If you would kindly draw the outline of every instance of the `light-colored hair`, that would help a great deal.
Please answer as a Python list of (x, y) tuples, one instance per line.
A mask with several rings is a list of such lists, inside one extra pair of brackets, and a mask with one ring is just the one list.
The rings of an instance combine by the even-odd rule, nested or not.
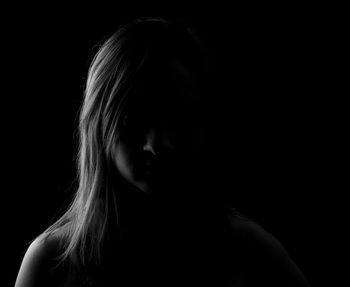
[(120, 116), (128, 101), (129, 92), (148, 64), (152, 65), (153, 61), (161, 54), (166, 57), (174, 54), (185, 59), (194, 69), (203, 70), (197, 66), (202, 59), (200, 46), (189, 30), (161, 19), (151, 18), (141, 18), (121, 28), (105, 41), (95, 56), (89, 69), (83, 103), (81, 108), (79, 124), (79, 151), (77, 163), (79, 184), (74, 199), (64, 214), (41, 235), (42, 238), (60, 231), (62, 244), (62, 260), (78, 261), (83, 264), (88, 260), (100, 260), (102, 255), (102, 247), (111, 217), (115, 216), (118, 224), (117, 202), (118, 198), (118, 179), (114, 173), (111, 152), (118, 138), (118, 125)]

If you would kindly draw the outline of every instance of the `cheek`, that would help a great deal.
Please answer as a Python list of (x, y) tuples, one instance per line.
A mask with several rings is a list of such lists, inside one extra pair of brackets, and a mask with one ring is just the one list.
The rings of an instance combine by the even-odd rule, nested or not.
[(201, 152), (203, 149), (204, 138), (204, 133), (202, 129), (195, 129), (192, 133), (191, 140), (192, 148), (194, 153)]
[(186, 148), (190, 154), (195, 153), (202, 150), (202, 148), (204, 141), (204, 132), (202, 128), (194, 127), (189, 127), (189, 130), (187, 131), (185, 139), (186, 143)]
[(118, 142), (115, 147), (113, 153), (113, 159), (117, 169), (121, 174), (124, 177), (130, 180), (133, 176), (134, 169), (134, 165), (132, 157), (132, 153), (130, 149), (124, 143)]

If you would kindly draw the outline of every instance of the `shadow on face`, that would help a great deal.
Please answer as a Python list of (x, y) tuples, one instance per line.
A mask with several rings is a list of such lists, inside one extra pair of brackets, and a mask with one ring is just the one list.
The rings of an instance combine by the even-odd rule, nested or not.
[(130, 184), (147, 193), (152, 193), (159, 189), (169, 189), (190, 178), (194, 162), (194, 156), (200, 148), (201, 142), (201, 129), (196, 114), (197, 102), (199, 95), (198, 85), (194, 75), (186, 65), (178, 60), (171, 60), (163, 64), (155, 66), (145, 72), (143, 77), (136, 82), (129, 96), (127, 105), (122, 113), (119, 128), (119, 139), (116, 144), (114, 158), (116, 167), (120, 173)]

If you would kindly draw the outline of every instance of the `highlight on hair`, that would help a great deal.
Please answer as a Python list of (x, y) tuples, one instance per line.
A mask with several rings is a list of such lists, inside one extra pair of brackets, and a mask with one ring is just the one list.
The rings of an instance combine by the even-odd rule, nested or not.
[(109, 226), (110, 218), (115, 215), (118, 221), (117, 203), (118, 197), (118, 187), (115, 180), (111, 174), (113, 165), (111, 154), (113, 148), (118, 138), (118, 122), (122, 112), (128, 101), (128, 95), (138, 77), (140, 77), (146, 66), (162, 53), (166, 56), (170, 53), (178, 54), (195, 67), (200, 62), (201, 52), (195, 38), (189, 30), (159, 18), (140, 18), (130, 24), (123, 26), (116, 32), (100, 47), (89, 68), (83, 103), (81, 108), (79, 122), (79, 150), (77, 160), (77, 169), (78, 186), (74, 199), (64, 214), (38, 237), (44, 239), (58, 232), (62, 249), (60, 260), (78, 263), (84, 265), (88, 262), (93, 261), (100, 262), (102, 254), (102, 248)]

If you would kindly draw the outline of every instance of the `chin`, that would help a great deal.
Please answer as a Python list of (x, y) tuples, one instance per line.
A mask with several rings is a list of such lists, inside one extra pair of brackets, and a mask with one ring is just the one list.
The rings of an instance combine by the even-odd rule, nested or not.
[(147, 194), (157, 195), (158, 194), (159, 196), (159, 191), (164, 192), (167, 188), (166, 184), (158, 179), (154, 178), (144, 178), (144, 179), (139, 181), (138, 186), (141, 191)]
[(141, 191), (142, 192), (149, 194), (150, 194), (152, 189), (150, 187), (148, 184), (138, 184), (138, 187)]
[(143, 192), (149, 194), (151, 194), (154, 189), (155, 189), (154, 184), (153, 182), (153, 184), (148, 180), (143, 179), (145, 180), (141, 180), (135, 185)]

